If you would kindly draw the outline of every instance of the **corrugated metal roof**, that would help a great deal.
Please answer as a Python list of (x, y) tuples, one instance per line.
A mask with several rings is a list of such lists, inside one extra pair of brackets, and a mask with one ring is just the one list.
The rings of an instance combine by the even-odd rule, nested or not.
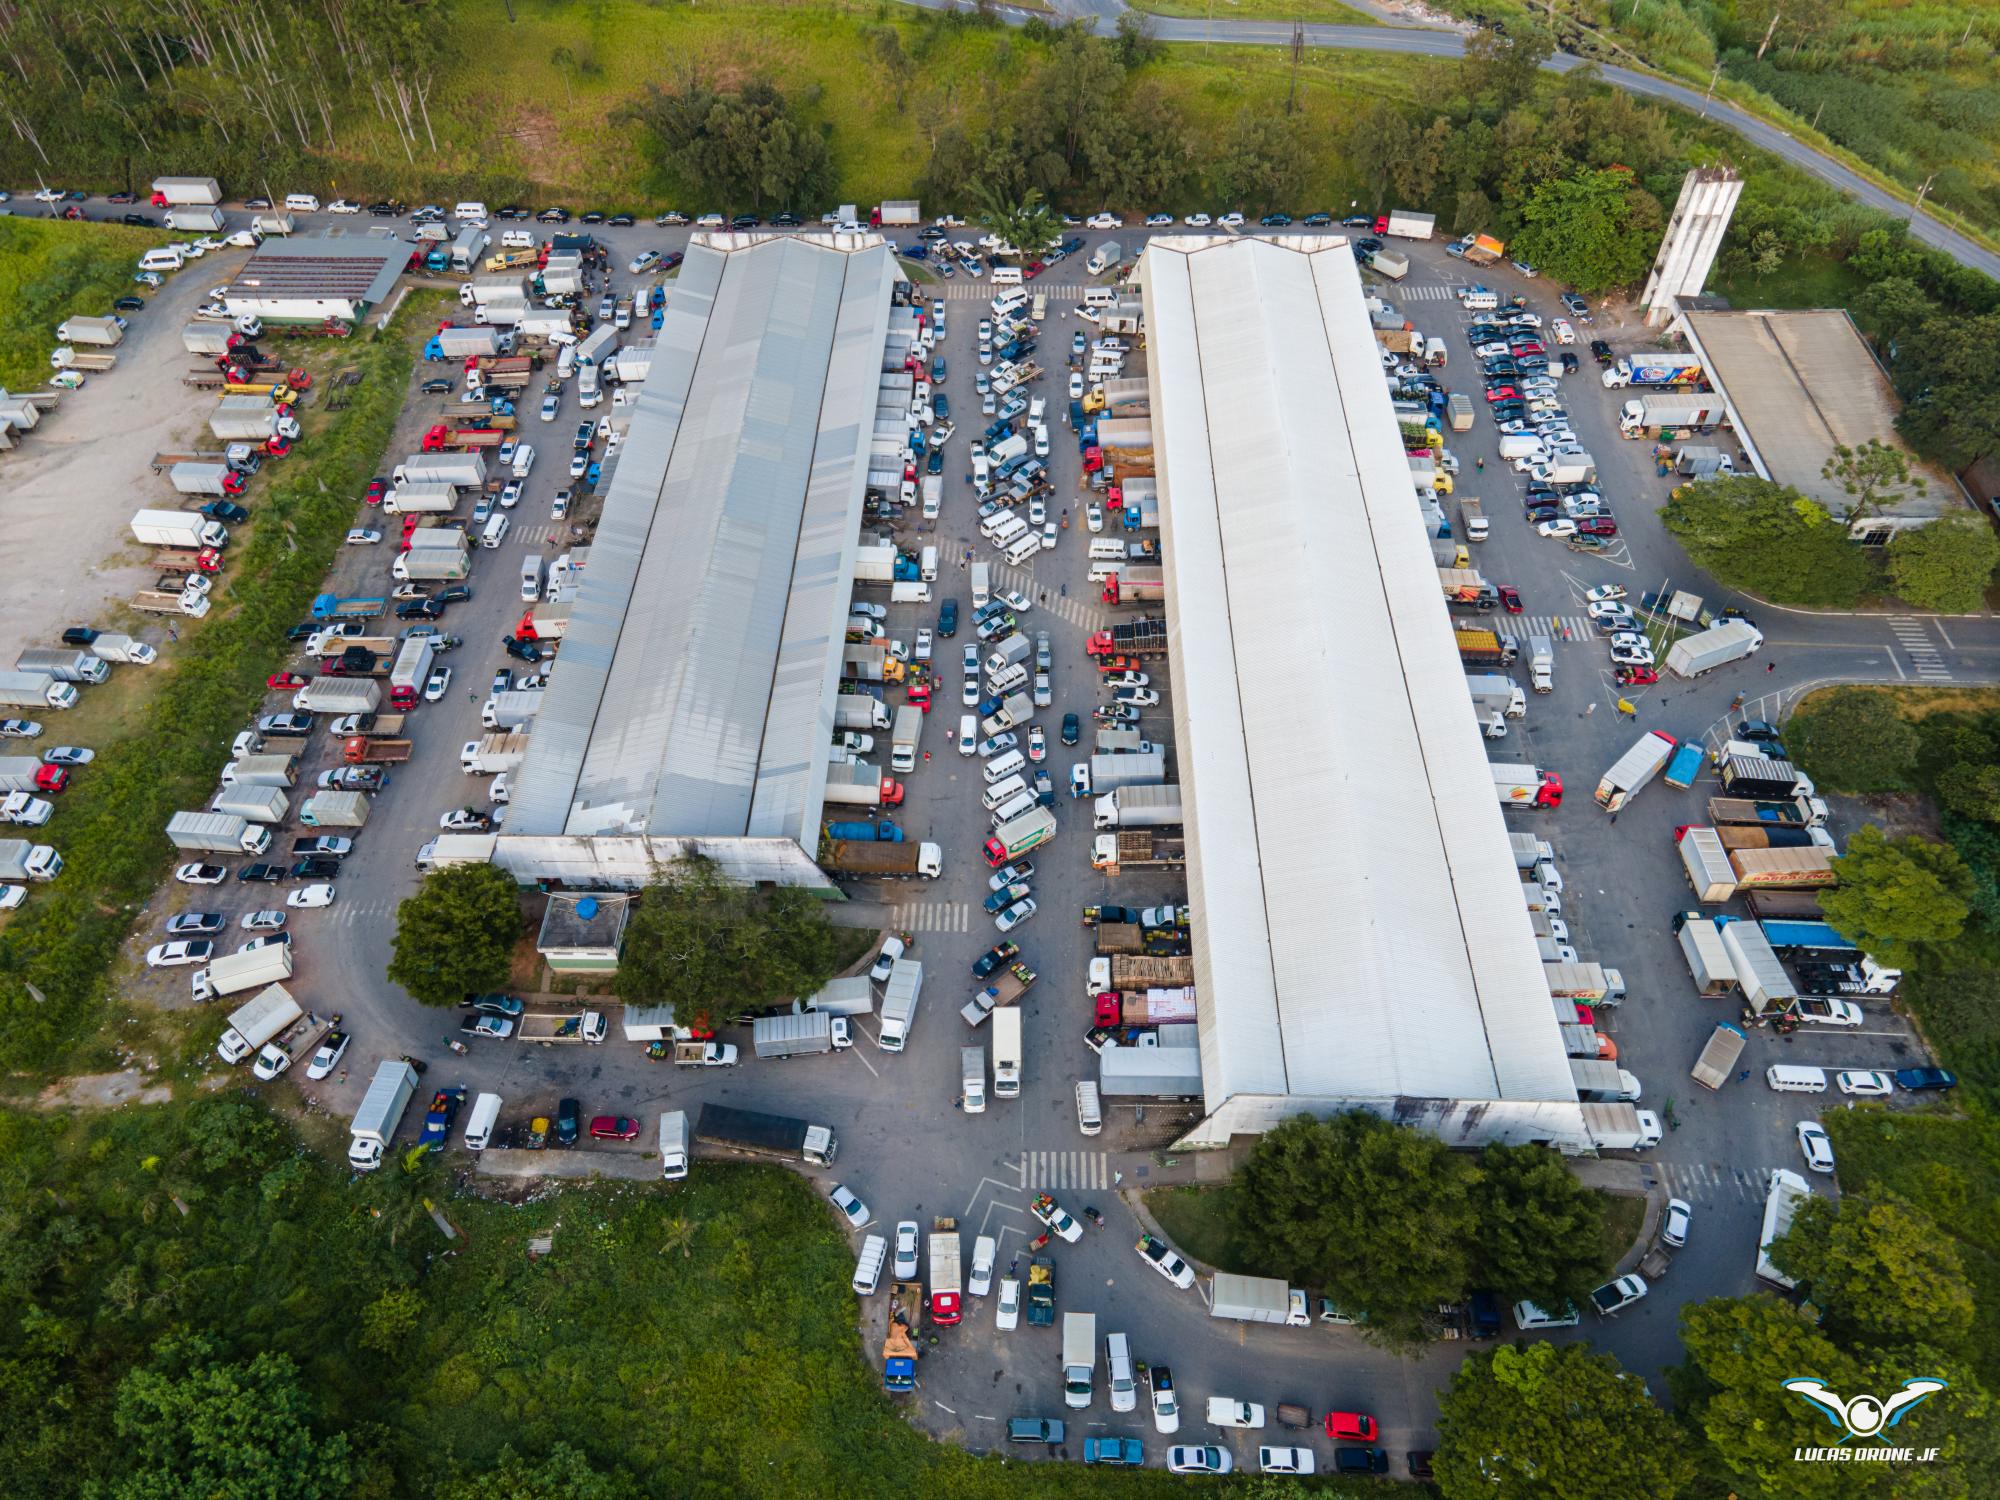
[(1501, 810), (1497, 804), (1380, 366), (1352, 253), (1340, 237), (1170, 238), (1151, 241), (1144, 270), (1151, 393), (1167, 584), (1177, 752), (1186, 816), (1205, 1092), (1211, 1112), (1235, 1094), (1311, 1096), (1320, 1099), (1575, 1100)]
[(743, 236), (697, 237), (682, 268), (632, 420), (509, 814), (509, 834), (789, 837), (814, 847), (863, 496), (865, 453), (890, 309), (894, 264), (880, 236)]
[(265, 240), (228, 284), (227, 295), (262, 302), (278, 299), (343, 300), (372, 305), (385, 300), (408, 263), (412, 248), (407, 242), (381, 235), (365, 234), (299, 235)]

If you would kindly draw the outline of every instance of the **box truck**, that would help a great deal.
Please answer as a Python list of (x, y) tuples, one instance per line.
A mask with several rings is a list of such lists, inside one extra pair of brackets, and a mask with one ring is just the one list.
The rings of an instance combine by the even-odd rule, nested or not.
[(218, 1044), (217, 1051), (222, 1061), (232, 1065), (242, 1061), (303, 1016), (304, 1011), (281, 984), (272, 983), (228, 1016), (228, 1025)]
[(398, 1059), (382, 1061), (351, 1124), (351, 1139), (348, 1157), (351, 1168), (358, 1171), (374, 1171), (382, 1164), (388, 1141), (392, 1138), (406, 1108), (418, 1085), (418, 1075), (408, 1062)]

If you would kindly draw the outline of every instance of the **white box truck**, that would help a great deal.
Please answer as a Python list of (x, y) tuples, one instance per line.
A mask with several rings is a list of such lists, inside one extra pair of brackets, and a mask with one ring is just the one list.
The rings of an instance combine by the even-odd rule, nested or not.
[(1093, 1313), (1064, 1313), (1062, 1341), (1062, 1372), (1065, 1405), (1073, 1409), (1086, 1409), (1092, 1402), (1096, 1342), (1095, 1335), (1096, 1321)]
[(892, 964), (889, 978), (885, 984), (877, 1044), (882, 1051), (899, 1052), (905, 1048), (920, 998), (923, 974), (921, 961), (897, 958)]
[(993, 1043), (993, 1093), (996, 1098), (1014, 1098), (1020, 1095), (1022, 1063), (1022, 1012), (1017, 1006), (996, 1010), (992, 1019)]
[(663, 1179), (671, 1181), (683, 1179), (688, 1175), (690, 1156), (689, 1126), (685, 1111), (662, 1112), (659, 1124), (659, 1143)]
[(276, 984), (293, 976), (292, 949), (290, 943), (270, 943), (266, 946), (217, 957), (206, 967), (196, 971), (191, 978), (192, 999), (198, 1003), (260, 987)]
[(304, 1010), (281, 984), (272, 983), (230, 1015), (229, 1023), (218, 1044), (217, 1051), (223, 1062), (233, 1065), (244, 1060), (303, 1016)]
[(374, 1171), (382, 1164), (386, 1149), (418, 1084), (418, 1074), (408, 1063), (400, 1060), (384, 1060), (379, 1066), (351, 1126), (351, 1140), (348, 1159), (352, 1169), (359, 1171)]

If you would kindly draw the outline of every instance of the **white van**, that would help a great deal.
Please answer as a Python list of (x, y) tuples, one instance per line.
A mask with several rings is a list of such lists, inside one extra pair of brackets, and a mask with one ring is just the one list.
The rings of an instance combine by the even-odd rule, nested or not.
[(1024, 790), (1011, 800), (993, 809), (991, 821), (993, 828), (997, 830), (1008, 822), (1031, 811), (1037, 804), (1037, 800), (1031, 792)]
[(990, 491), (990, 463), (983, 452), (972, 455), (972, 477), (975, 493), (983, 498)]
[(499, 549), (511, 528), (511, 518), (504, 513), (498, 513), (489, 518), (481, 534), (480, 545), (488, 549)]
[(1026, 685), (1029, 673), (1025, 663), (1015, 663), (1004, 667), (1001, 671), (990, 676), (987, 686), (990, 695), (1004, 695), (1015, 691)]
[(1501, 435), (1499, 446), (1500, 457), (1508, 461), (1526, 458), (1540, 459), (1546, 451), (1540, 437), (1533, 433), (1510, 433)]
[(1827, 1075), (1821, 1068), (1792, 1065), (1774, 1065), (1767, 1068), (1766, 1076), (1769, 1087), (1775, 1091), (1824, 1093), (1827, 1088)]
[(1530, 1302), (1522, 1301), (1514, 1305), (1513, 1315), (1519, 1329), (1525, 1332), (1543, 1329), (1579, 1326), (1580, 1315), (1574, 1303), (1565, 1301), (1561, 1313), (1551, 1313)]
[(935, 582), (938, 574), (939, 550), (935, 545), (922, 547), (920, 558), (920, 575), (925, 582)]
[(476, 1098), (467, 1120), (463, 1140), (466, 1150), (483, 1151), (488, 1147), (503, 1102), (501, 1096), (493, 1093), (480, 1093)]
[(978, 741), (977, 724), (977, 716), (970, 713), (961, 714), (957, 736), (957, 747), (962, 756), (970, 757), (975, 755)]
[(1083, 306), (1090, 309), (1103, 309), (1115, 306), (1119, 299), (1116, 289), (1109, 287), (1093, 286), (1084, 288), (1082, 300)]
[(891, 604), (927, 604), (931, 602), (932, 591), (929, 584), (921, 581), (910, 581), (906, 580), (892, 583), (890, 600)]
[(141, 270), (157, 272), (178, 271), (185, 265), (185, 254), (178, 246), (168, 246), (146, 250), (139, 260)]
[(983, 805), (990, 812), (1026, 792), (1027, 784), (1018, 771), (990, 785), (983, 795)]
[(1025, 521), (1011, 512), (1003, 512), (982, 523), (982, 529), (996, 548), (1005, 548), (1028, 533), (1030, 529)]
[(1027, 761), (1021, 751), (1014, 749), (995, 757), (981, 768), (983, 777), (988, 786), (1024, 771)]
[(530, 231), (516, 229), (503, 231), (501, 238), (502, 247), (506, 250), (519, 249), (533, 249), (536, 242), (534, 234)]
[(1033, 297), (1031, 315), (1031, 320), (1038, 324), (1046, 320), (1048, 298), (1046, 293), (1036, 292)]
[(974, 609), (984, 608), (990, 601), (990, 581), (989, 564), (982, 562), (975, 562), (970, 565), (972, 600)]
[(1043, 549), (1039, 533), (1032, 531), (1009, 544), (1004, 554), (1007, 562), (1017, 567), (1023, 565)]
[(538, 602), (541, 596), (542, 574), (542, 560), (539, 555), (530, 554), (523, 561), (521, 579), (521, 597), (524, 602)]
[(1448, 360), (1448, 347), (1442, 337), (1432, 336), (1427, 339), (1424, 352), (1426, 364), (1433, 369), (1446, 367)]
[(1123, 569), (1121, 563), (1099, 560), (1091, 563), (1087, 573), (1087, 580), (1094, 583), (1102, 583), (1121, 576)]
[(1496, 310), (1498, 306), (1498, 298), (1495, 292), (1482, 289), (1467, 288), (1460, 291), (1459, 298), (1464, 309), (1471, 311)]
[(463, 221), (485, 221), (488, 217), (487, 208), (483, 202), (465, 201), (456, 204), (453, 211), (453, 218)]
[(558, 357), (556, 373), (558, 380), (568, 380), (574, 374), (576, 366), (576, 353), (574, 335), (570, 340), (561, 346), (561, 351)]
[(876, 1291), (887, 1253), (886, 1239), (879, 1235), (870, 1235), (865, 1238), (858, 1256), (856, 1268), (851, 1283), (853, 1291), (859, 1295), (871, 1295)]
[(315, 195), (294, 193), (286, 196), (285, 207), (288, 211), (299, 212), (319, 212), (320, 202)]
[(995, 266), (992, 271), (992, 281), (995, 286), (1007, 286), (1018, 287), (1023, 284), (1023, 273), (1021, 268), (1013, 266)]
[(536, 450), (532, 444), (521, 444), (515, 452), (512, 464), (513, 477), (525, 479), (531, 473), (536, 457)]
[(1089, 548), (1089, 558), (1094, 561), (1124, 561), (1126, 557), (1126, 544), (1122, 541), (1103, 539), (1096, 539), (1091, 541)]
[(1092, 1081), (1078, 1081), (1075, 1086), (1075, 1094), (1079, 1131), (1086, 1136), (1095, 1136), (1102, 1131), (1102, 1117), (1098, 1085)]
[(1029, 297), (1024, 291), (1011, 290), (1002, 293), (992, 299), (990, 306), (995, 319), (1004, 319), (1014, 316), (1029, 305)]

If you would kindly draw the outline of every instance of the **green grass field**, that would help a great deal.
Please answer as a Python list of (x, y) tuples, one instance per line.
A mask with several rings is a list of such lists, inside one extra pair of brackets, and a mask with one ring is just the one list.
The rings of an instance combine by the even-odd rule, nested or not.
[(140, 253), (170, 237), (162, 233), (123, 226), (20, 217), (0, 217), (0, 386), (15, 390), (41, 389), (50, 375), (49, 354), (57, 346), (56, 327), (69, 315), (108, 316), (113, 300), (136, 289), (132, 280)]
[(1145, 1205), (1171, 1242), (1187, 1255), (1209, 1267), (1240, 1274), (1263, 1274), (1263, 1268), (1255, 1264), (1237, 1239), (1231, 1219), (1232, 1189), (1226, 1186), (1207, 1187), (1169, 1187), (1152, 1189), (1145, 1194)]

